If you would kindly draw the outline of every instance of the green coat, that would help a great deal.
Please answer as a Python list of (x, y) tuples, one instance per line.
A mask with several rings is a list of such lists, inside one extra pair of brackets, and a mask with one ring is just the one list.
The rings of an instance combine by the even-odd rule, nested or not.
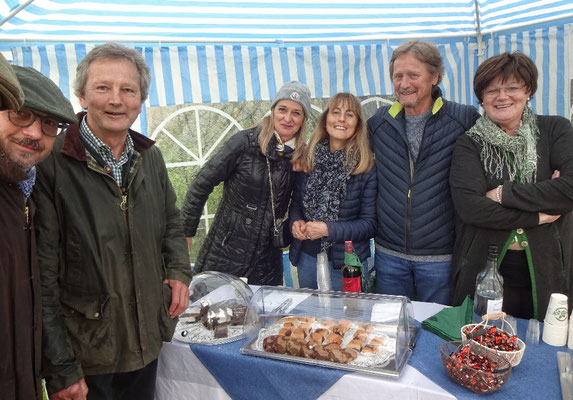
[(126, 189), (121, 189), (113, 178), (87, 153), (80, 138), (78, 125), (74, 125), (56, 139), (52, 153), (38, 168), (38, 177), (34, 197), (38, 208), (36, 221), (39, 259), (42, 283), (43, 327), (43, 373), (50, 392), (55, 392), (76, 382), (85, 375), (125, 372), (140, 369), (158, 357), (163, 341), (170, 341), (176, 321), (169, 317), (168, 311), (172, 292), (163, 279), (174, 279), (189, 284), (191, 277), (187, 249), (175, 194), (168, 177), (164, 161), (154, 142), (130, 130), (135, 149)]

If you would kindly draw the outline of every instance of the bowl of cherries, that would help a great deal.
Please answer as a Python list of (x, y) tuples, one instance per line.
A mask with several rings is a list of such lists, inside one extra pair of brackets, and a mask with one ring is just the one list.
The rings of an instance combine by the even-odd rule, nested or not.
[(472, 341), (468, 342), (444, 342), (440, 347), (442, 362), (445, 368), (447, 376), (453, 381), (475, 393), (491, 393), (501, 388), (508, 381), (512, 367), (508, 360), (501, 355), (492, 352)]
[[(461, 334), (462, 340), (474, 342), (483, 347), (488, 351), (500, 354), (509, 360), (513, 368), (521, 362), (526, 347), (525, 343), (512, 332), (508, 332), (493, 326), (481, 323), (482, 324), (470, 324), (466, 325), (461, 328)], [(512, 331), (511, 325), (507, 324), (507, 329)]]

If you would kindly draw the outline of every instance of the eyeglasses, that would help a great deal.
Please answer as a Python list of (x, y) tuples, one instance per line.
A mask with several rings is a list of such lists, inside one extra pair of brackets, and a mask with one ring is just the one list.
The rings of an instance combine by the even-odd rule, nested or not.
[(495, 98), (495, 97), (499, 96), (502, 90), (504, 91), (506, 95), (511, 96), (518, 94), (523, 88), (525, 85), (513, 85), (508, 87), (502, 88), (498, 88), (486, 90), (484, 91), (484, 95), (491, 98)]
[(8, 118), (11, 123), (19, 127), (24, 128), (31, 126), (38, 118), (41, 123), (41, 130), (44, 135), (51, 137), (55, 137), (60, 133), (62, 129), (66, 128), (68, 124), (60, 122), (56, 119), (52, 117), (43, 116), (39, 115), (32, 111), (24, 108), (19, 111), (8, 110)]

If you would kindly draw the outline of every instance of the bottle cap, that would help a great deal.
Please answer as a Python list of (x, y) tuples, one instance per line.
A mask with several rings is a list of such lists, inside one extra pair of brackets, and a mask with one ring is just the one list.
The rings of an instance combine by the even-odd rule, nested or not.
[(351, 240), (347, 240), (346, 242), (345, 240), (345, 252), (350, 254), (354, 252), (353, 247), (352, 241)]

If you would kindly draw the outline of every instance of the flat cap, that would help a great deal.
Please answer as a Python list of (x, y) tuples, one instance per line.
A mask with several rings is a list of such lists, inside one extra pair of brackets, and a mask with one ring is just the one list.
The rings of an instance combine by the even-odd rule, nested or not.
[(74, 124), (78, 122), (76, 115), (70, 102), (63, 94), (54, 82), (36, 70), (30, 67), (12, 66), (24, 93), (24, 102), (23, 107), (44, 113), (53, 117), (61, 121)]
[(16, 76), (11, 66), (1, 53), (0, 55), (0, 110), (9, 109), (19, 110), (22, 106), (24, 101), (24, 94)]

